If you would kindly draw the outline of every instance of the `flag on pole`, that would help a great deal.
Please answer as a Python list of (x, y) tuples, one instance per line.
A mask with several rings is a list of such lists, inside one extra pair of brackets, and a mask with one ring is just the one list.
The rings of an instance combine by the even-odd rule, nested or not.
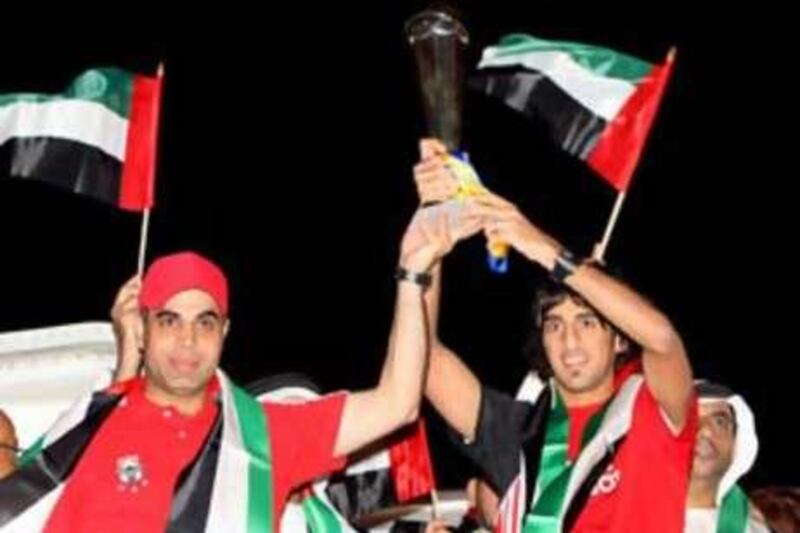
[(161, 77), (150, 77), (133, 74), (117, 68), (96, 68), (82, 73), (61, 94), (34, 94), (30, 93), (0, 94), (0, 150), (9, 150), (10, 168), (8, 172), (11, 176), (46, 182), (78, 194), (83, 194), (126, 210), (141, 211), (153, 207), (158, 123), (161, 94)]
[(674, 60), (674, 50), (671, 50), (663, 64), (653, 64), (615, 50), (587, 44), (559, 41), (549, 41), (526, 35), (515, 34), (504, 37), (497, 45), (485, 49), (478, 67), (479, 71), (469, 82), (473, 87), (502, 101), (510, 107), (529, 117), (543, 119), (549, 126), (554, 141), (566, 151), (583, 160), (620, 193), (628, 188), (670, 74)]

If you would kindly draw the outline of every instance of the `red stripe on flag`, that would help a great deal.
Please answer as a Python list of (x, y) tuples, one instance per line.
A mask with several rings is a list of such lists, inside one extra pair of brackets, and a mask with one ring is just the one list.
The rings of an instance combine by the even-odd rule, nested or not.
[(496, 523), (493, 529), (495, 533), (516, 533), (520, 530), (522, 520), (520, 516), (520, 501), (522, 486), (522, 474), (520, 473), (511, 483), (499, 505)]
[(499, 516), (501, 517), (498, 517), (498, 521), (494, 529), (494, 533), (505, 533), (503, 516)]
[(132, 97), (125, 158), (120, 186), (119, 207), (133, 211), (141, 211), (154, 205), (155, 168), (158, 126), (160, 110), (162, 78), (135, 76)]
[(641, 82), (637, 89), (628, 99), (619, 113), (602, 134), (600, 140), (588, 158), (588, 164), (616, 189), (621, 192), (627, 189), (642, 152), (645, 141), (649, 132), (674, 63), (674, 55), (672, 51), (663, 65), (655, 66), (648, 76)]
[(515, 533), (519, 531), (520, 525), (518, 503), (519, 505), (520, 478), (518, 477), (515, 482), (515, 487), (514, 487), (512, 508), (511, 519), (511, 523), (509, 529)]
[(401, 432), (401, 440), (392, 445), (389, 450), (391, 469), (398, 501), (402, 503), (430, 493), (435, 487), (435, 481), (430, 457), (424, 420), (420, 419)]

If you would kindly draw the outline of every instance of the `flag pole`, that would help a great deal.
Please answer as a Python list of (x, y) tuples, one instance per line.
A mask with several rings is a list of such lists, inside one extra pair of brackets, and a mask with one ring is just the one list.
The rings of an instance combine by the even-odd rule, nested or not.
[(431, 501), (432, 505), (431, 508), (432, 520), (437, 521), (441, 515), (439, 511), (440, 508), (439, 503), (439, 499), (437, 490), (434, 486), (431, 491)]
[[(140, 279), (143, 276), (144, 270), (149, 230), (151, 207), (147, 206), (143, 211), (142, 222), (140, 229), (140, 233), (139, 248), (137, 266), (137, 273)], [(164, 71), (164, 64), (162, 60), (158, 65), (157, 76), (159, 80), (159, 87), (163, 85)], [(155, 178), (155, 160), (154, 158), (152, 172), (154, 177), (150, 181), (150, 188), (154, 187)], [(158, 115), (161, 113), (157, 111), (154, 127), (158, 129)], [(156, 137), (154, 136), (154, 143), (156, 143)], [(160, 107), (160, 101), (156, 104)], [(154, 152), (157, 147), (153, 147)], [(150, 192), (152, 198), (153, 191)], [(159, 93), (159, 99), (162, 97)]]
[(602, 240), (596, 244), (592, 255), (592, 259), (600, 263), (604, 263), (604, 257), (624, 202), (626, 194), (623, 190), (618, 193), (614, 207), (608, 221)]
[[(619, 192), (613, 209), (601, 241), (595, 245), (592, 255), (593, 260), (603, 263), (605, 254), (608, 246), (626, 195), (625, 190)], [(662, 75), (659, 87), (655, 97), (656, 107), (660, 102), (664, 89), (671, 73), (672, 66), (676, 58), (677, 50), (674, 46), (669, 49), (664, 65), (666, 70)], [(653, 117), (651, 116), (647, 122), (648, 129)]]
[(146, 208), (143, 213), (142, 222), (140, 232), (139, 255), (138, 253), (137, 272), (140, 279), (143, 275), (146, 251), (147, 238), (149, 230), (150, 208)]

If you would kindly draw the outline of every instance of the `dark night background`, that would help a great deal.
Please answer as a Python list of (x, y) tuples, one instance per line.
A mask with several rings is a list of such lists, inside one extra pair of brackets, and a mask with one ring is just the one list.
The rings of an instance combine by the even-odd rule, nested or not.
[[(192, 247), (219, 260), (232, 282), (232, 330), (222, 365), (240, 382), (283, 370), (305, 371), (327, 389), (367, 387), (376, 382), (385, 348), (394, 295), (392, 276), (399, 238), (416, 202), (411, 176), (418, 138), (424, 131), (413, 60), (402, 34), (403, 21), (427, 3), (320, 4), (276, 2), (248, 10), (218, 5), (168, 15), (164, 9), (119, 13), (5, 12), (0, 92), (59, 92), (79, 71), (107, 64), (152, 74), (162, 58), (166, 64), (156, 208), (152, 218), (149, 256)], [(671, 44), (679, 47), (676, 68), (607, 256), (613, 267), (666, 311), (685, 338), (697, 374), (727, 383), (745, 395), (756, 413), (762, 449), (746, 485), (797, 484), (797, 349), (795, 316), (793, 150), (791, 32), (780, 27), (781, 16), (764, 6), (718, 9), (684, 0), (676, 2), (455, 2), (472, 37), (466, 65), (472, 68), (481, 49), (511, 31), (608, 46), (659, 63)], [(0, 171), (0, 217), (3, 239), (0, 326), (3, 331), (107, 318), (114, 291), (135, 269), (140, 218), (36, 183), (6, 179), (7, 164)], [(579, 163), (553, 147), (542, 125), (529, 122), (495, 102), (468, 92), (464, 112), (464, 143), (487, 185), (518, 203), (525, 213), (568, 246), (586, 255), (599, 237), (614, 201), (614, 192)], [(521, 352), (530, 298), (542, 272), (513, 256), (510, 275), (495, 277), (484, 268), (483, 242), (475, 238), (448, 258), (441, 333), (487, 384), (514, 391), (525, 370)], [(465, 474), (464, 464), (447, 446), (436, 420), (432, 428), (435, 459), (443, 485), (456, 486)]]

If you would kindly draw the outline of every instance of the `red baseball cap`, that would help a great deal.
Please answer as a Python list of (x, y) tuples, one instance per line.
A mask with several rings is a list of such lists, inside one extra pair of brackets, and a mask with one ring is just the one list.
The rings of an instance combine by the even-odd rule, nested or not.
[(154, 309), (161, 308), (171, 297), (180, 292), (193, 289), (201, 290), (213, 298), (223, 315), (227, 315), (228, 309), (228, 284), (225, 275), (217, 265), (208, 259), (194, 252), (188, 251), (163, 256), (154, 261), (148, 269), (144, 277), (139, 297), (139, 305), (141, 309)]

